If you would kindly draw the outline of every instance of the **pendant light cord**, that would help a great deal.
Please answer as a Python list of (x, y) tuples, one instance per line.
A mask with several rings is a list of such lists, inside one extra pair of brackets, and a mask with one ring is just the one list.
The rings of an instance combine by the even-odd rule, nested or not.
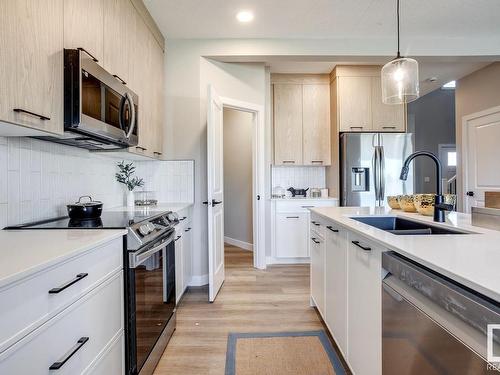
[(397, 58), (399, 58), (401, 57), (400, 52), (400, 0), (397, 0)]

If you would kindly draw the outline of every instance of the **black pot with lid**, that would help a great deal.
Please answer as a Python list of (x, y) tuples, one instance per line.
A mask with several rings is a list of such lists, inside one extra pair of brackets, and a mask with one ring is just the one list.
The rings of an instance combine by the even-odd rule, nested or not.
[[(103, 203), (99, 201), (95, 201), (89, 196), (81, 196), (77, 203), (67, 205), (67, 209), (68, 215), (71, 219), (76, 220), (84, 220), (95, 219), (100, 217), (102, 213)], [(87, 200), (83, 201), (85, 197), (89, 199)]]

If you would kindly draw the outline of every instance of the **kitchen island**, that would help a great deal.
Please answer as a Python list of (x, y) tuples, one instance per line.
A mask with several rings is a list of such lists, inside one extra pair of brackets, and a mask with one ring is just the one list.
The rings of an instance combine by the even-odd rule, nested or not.
[[(353, 372), (357, 374), (382, 374), (382, 281), (388, 273), (382, 265), (382, 253), (393, 252), (426, 269), (495, 303), (500, 302), (500, 274), (497, 269), (500, 259), (500, 232), (472, 226), (470, 215), (450, 212), (445, 223), (434, 223), (430, 217), (381, 208), (339, 207), (322, 207), (311, 209), (311, 262), (311, 304), (316, 307)], [(427, 226), (433, 226), (460, 234), (407, 235), (397, 235), (356, 220), (356, 218), (396, 217)]]

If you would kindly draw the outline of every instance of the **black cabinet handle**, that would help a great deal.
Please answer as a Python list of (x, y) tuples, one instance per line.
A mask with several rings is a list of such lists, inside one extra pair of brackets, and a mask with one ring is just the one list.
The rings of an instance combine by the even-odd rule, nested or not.
[(146, 151), (148, 149), (141, 146), (136, 146), (136, 149), (138, 149), (142, 151)]
[(174, 242), (178, 241), (181, 237), (180, 235), (176, 237), (174, 241)]
[(363, 129), (363, 126), (350, 126), (351, 129)]
[(340, 231), (337, 229), (333, 229), (333, 227), (331, 226), (327, 226), (326, 228), (333, 232), (337, 232), (336, 233)]
[(78, 273), (75, 278), (71, 280), (59, 287), (53, 288), (49, 290), (49, 294), (55, 294), (59, 293), (64, 290), (88, 276), (88, 273)]
[(311, 238), (312, 241), (317, 244), (320, 244), (321, 242), (317, 240), (317, 239), (313, 237), (314, 238)]
[(163, 154), (160, 152), (155, 151), (155, 152), (152, 153), (159, 156), (160, 156)]
[(54, 362), (49, 368), (49, 370), (57, 370), (61, 368), (69, 359), (89, 341), (89, 337), (81, 337), (73, 347), (67, 352), (63, 358), (58, 361)]
[(212, 202), (212, 206), (214, 206), (222, 203), (222, 201), (217, 201), (213, 199)]
[(386, 129), (396, 129), (396, 126), (384, 126), (381, 128)]
[(94, 56), (87, 50), (85, 48), (79, 47), (77, 49), (85, 53), (90, 57), (91, 57), (94, 62), (98, 62), (98, 59)]
[(466, 195), (472, 197), (474, 197), (475, 193), (474, 195), (474, 191), (470, 191), (466, 192)]
[(371, 247), (369, 247), (361, 245), (359, 241), (352, 241), (353, 244), (362, 249), (365, 251), (370, 251), (372, 250)]
[(293, 164), (296, 162), (292, 160), (283, 160), (282, 163), (285, 164)]
[(189, 227), (186, 229), (185, 228), (185, 232), (188, 232), (193, 228)]
[(320, 226), (321, 224), (316, 222), (312, 223), (316, 226)]
[(313, 208), (316, 206), (312, 205), (305, 205), (300, 207), (304, 208)]
[(299, 216), (288, 216), (285, 218), (290, 219), (299, 219)]
[(182, 221), (186, 219), (188, 217), (184, 216), (178, 220), (181, 221)]
[(114, 77), (120, 81), (123, 85), (126, 85), (127, 84), (122, 78), (115, 74), (112, 76)]
[(42, 115), (29, 111), (19, 108), (14, 108), (13, 110), (14, 112), (27, 114), (32, 116), (37, 117), (41, 120), (45, 121), (49, 121), (50, 119), (51, 118), (43, 115)]
[(311, 163), (316, 164), (323, 164), (323, 161), (321, 160), (312, 160)]

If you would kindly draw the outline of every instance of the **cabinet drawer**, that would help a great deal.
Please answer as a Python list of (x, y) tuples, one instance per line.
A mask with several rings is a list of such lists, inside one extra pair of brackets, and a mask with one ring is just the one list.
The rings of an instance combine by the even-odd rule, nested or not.
[(118, 336), (104, 351), (101, 356), (84, 374), (101, 375), (122, 375), (125, 371), (124, 366), (125, 362), (124, 351), (124, 334), (122, 331)]
[(324, 200), (307, 199), (303, 199), (299, 200), (288, 199), (290, 200), (284, 200), (276, 201), (276, 212), (281, 213), (305, 212), (309, 212), (309, 209), (317, 207), (322, 207), (335, 206), (339, 205), (337, 200), (322, 199)]
[[(2, 308), (2, 319), (0, 319), (0, 353), (82, 296), (111, 274), (122, 268), (123, 250), (123, 243), (121, 237), (77, 257), (56, 265), (29, 278), (8, 286), (0, 290), (0, 304)], [(56, 288), (62, 288), (59, 292)]]
[[(63, 362), (72, 351), (77, 351), (57, 370), (57, 374), (80, 374), (93, 363), (103, 350), (123, 329), (123, 272), (120, 271), (88, 294), (0, 355), (0, 374), (28, 374), (33, 375), (49, 373), (49, 368), (57, 362)], [(85, 343), (78, 343), (83, 338), (89, 338)]]
[(279, 213), (275, 215), (276, 221), (275, 225), (276, 231), (276, 236), (275, 240), (276, 244), (276, 257), (309, 257), (308, 236), (308, 213)]

